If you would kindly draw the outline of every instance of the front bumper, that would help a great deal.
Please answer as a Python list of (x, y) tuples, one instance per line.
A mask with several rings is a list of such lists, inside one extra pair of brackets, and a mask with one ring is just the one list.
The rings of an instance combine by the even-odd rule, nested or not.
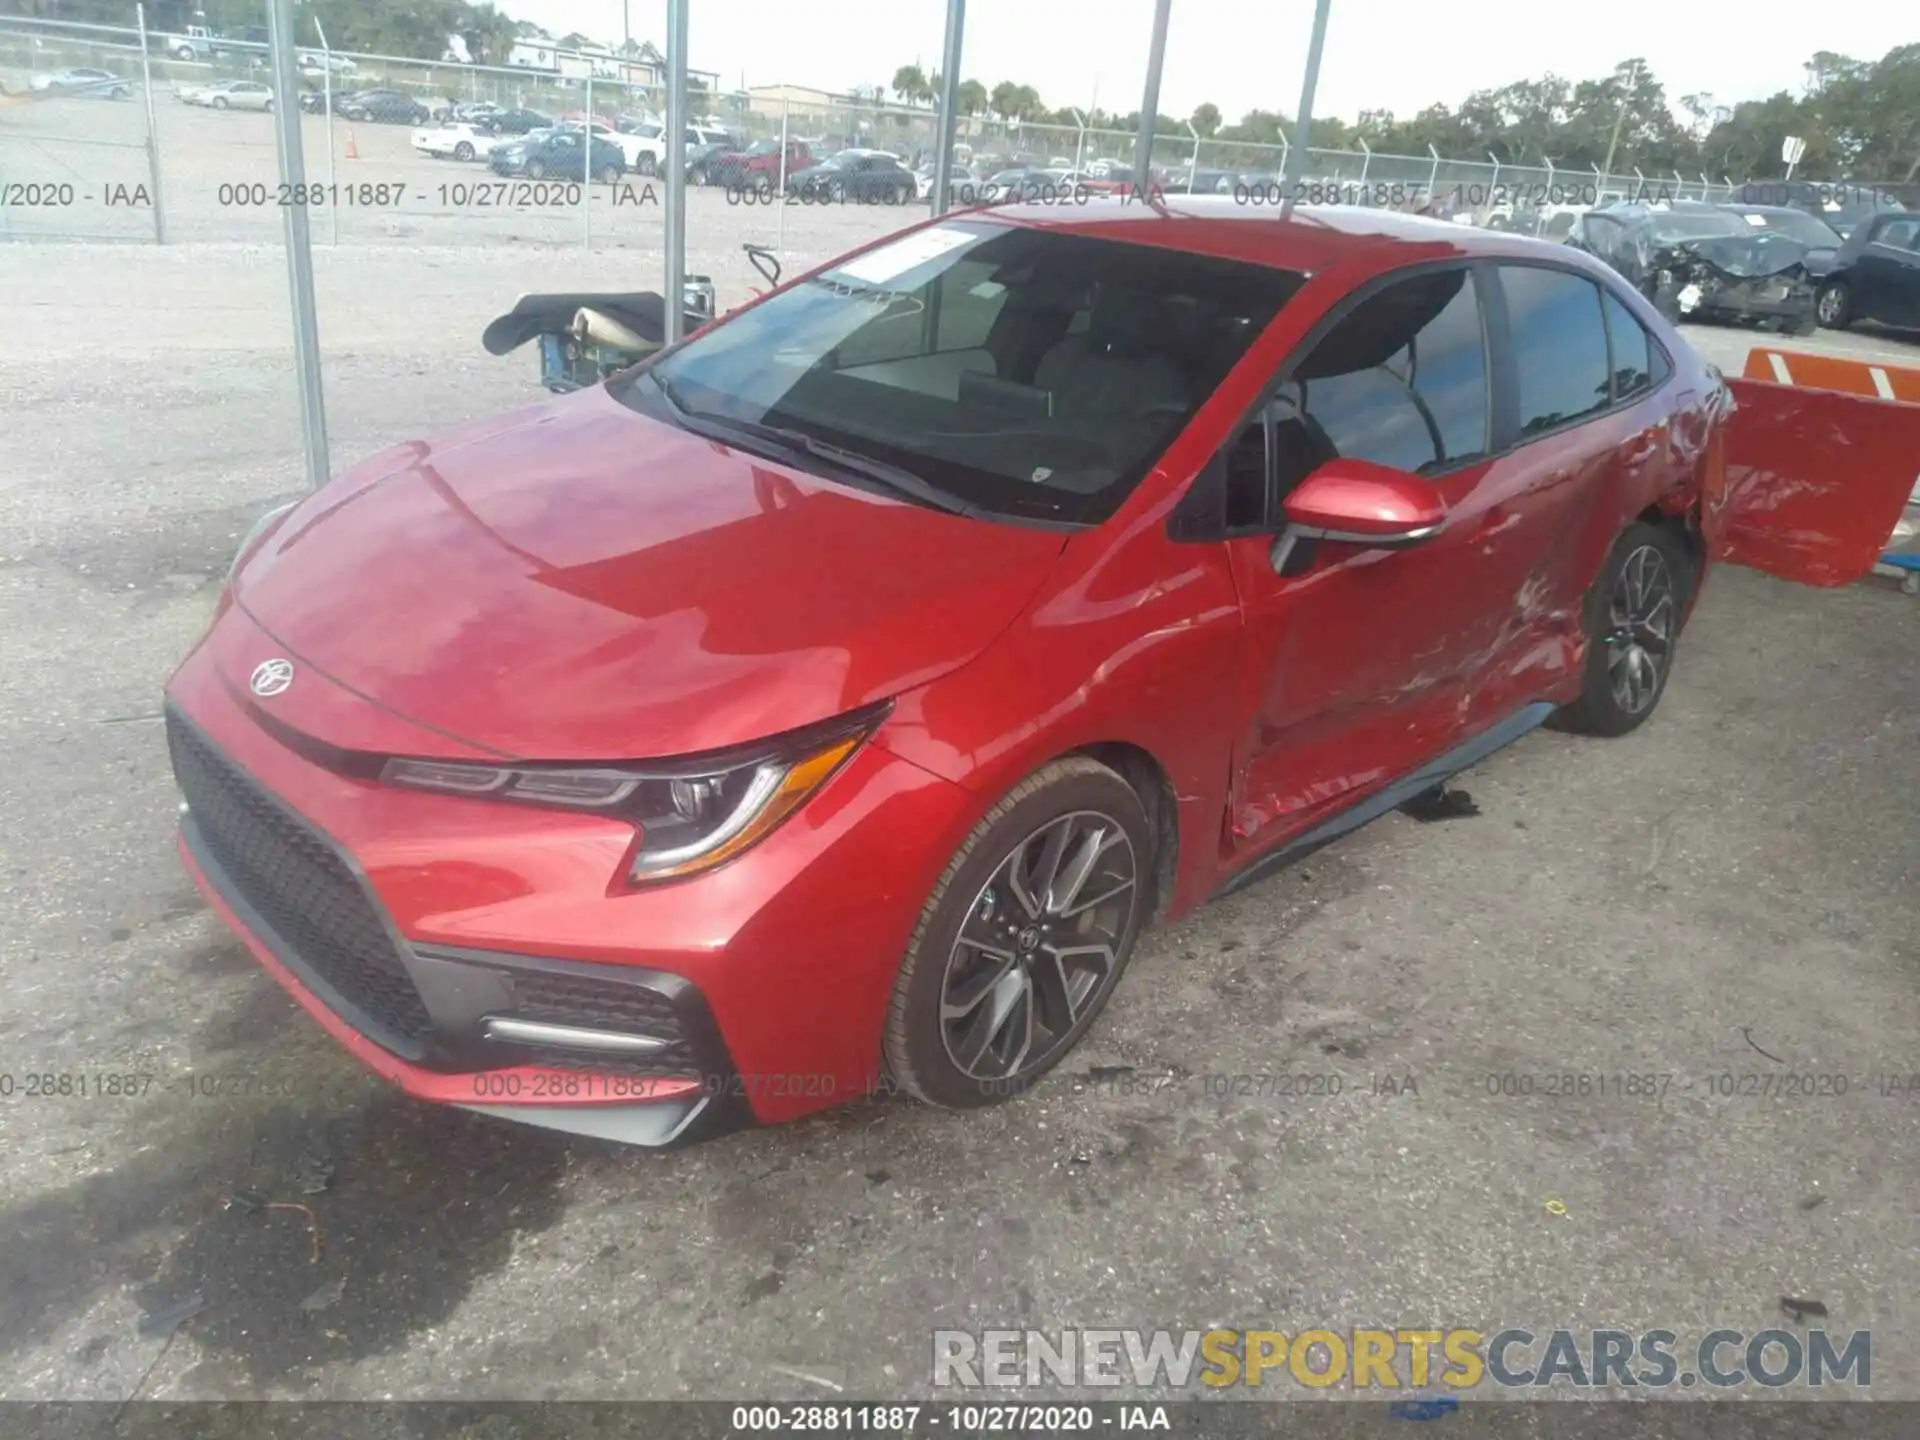
[[(708, 875), (636, 889), (620, 880), (633, 831), (616, 819), (395, 790), (316, 759), (314, 743), (369, 753), (420, 753), (420, 732), (304, 667), (290, 697), (256, 702), (236, 680), (280, 648), (231, 606), (168, 686), (168, 729), (176, 775), (188, 802), (179, 844), (186, 868), (218, 912), (295, 999), (362, 1062), (415, 1097), (638, 1144), (671, 1144), (746, 1123), (779, 1121), (867, 1094), (879, 1072), (879, 1040), (897, 963), (940, 866), (975, 819), (967, 793), (870, 742), (810, 804), (759, 845)], [(581, 1031), (660, 1042), (616, 1053), (580, 1045)], [(527, 1040), (526, 1024), (568, 1027), (557, 1043)]]
[(1811, 323), (1815, 318), (1815, 290), (1811, 285), (1789, 282), (1772, 283), (1755, 280), (1705, 289), (1690, 319), (1761, 321), (1774, 320)]

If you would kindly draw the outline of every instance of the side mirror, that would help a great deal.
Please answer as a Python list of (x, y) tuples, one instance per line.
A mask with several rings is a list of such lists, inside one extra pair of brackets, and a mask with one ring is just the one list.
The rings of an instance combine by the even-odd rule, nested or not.
[(1291, 492), (1282, 506), (1290, 535), (1305, 539), (1319, 539), (1374, 548), (1394, 548), (1416, 544), (1437, 534), (1446, 521), (1446, 506), (1437, 488), (1428, 481), (1410, 473), (1361, 460), (1335, 459), (1322, 464)]

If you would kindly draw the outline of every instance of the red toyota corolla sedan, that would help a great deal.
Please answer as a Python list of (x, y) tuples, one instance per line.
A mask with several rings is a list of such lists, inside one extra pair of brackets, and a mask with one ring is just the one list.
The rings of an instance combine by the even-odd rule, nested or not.
[(1912, 481), (1876, 474), (1841, 498), (1787, 461), (1819, 454), (1835, 424), (1820, 396), (1788, 391), (1761, 417), (1610, 271), (1563, 247), (1365, 210), (1270, 212), (1204, 201), (972, 211), (919, 226), (802, 277), (604, 385), (388, 450), (255, 530), (241, 549), (209, 632), (169, 683), (167, 718), (187, 867), (215, 907), (298, 1002), (364, 1062), (418, 1098), (649, 1145), (795, 1116), (889, 1084), (939, 1106), (972, 1107), (1017, 1093), (1073, 1049), (1110, 999), (1142, 931), (1401, 804), (1551, 717), (1602, 736), (1631, 731), (1657, 707), (1708, 559), (1722, 553), (1828, 585), (1865, 571)]

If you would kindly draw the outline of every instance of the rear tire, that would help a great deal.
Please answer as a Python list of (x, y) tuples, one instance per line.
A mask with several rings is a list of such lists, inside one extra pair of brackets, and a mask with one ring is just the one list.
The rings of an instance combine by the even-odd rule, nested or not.
[(1583, 629), (1586, 643), (1583, 694), (1553, 717), (1556, 728), (1609, 737), (1623, 735), (1640, 726), (1657, 708), (1671, 673), (1683, 615), (1695, 582), (1692, 559), (1673, 528), (1640, 521), (1628, 527), (1616, 541), (1585, 600)]
[(1051, 762), (1020, 783), (977, 824), (937, 880), (902, 959), (882, 1040), (889, 1079), (926, 1104), (952, 1109), (979, 1108), (1021, 1094), (1069, 1053), (1091, 1028), (1122, 975), (1154, 902), (1153, 832), (1138, 794), (1118, 773), (1088, 757), (1074, 756)]

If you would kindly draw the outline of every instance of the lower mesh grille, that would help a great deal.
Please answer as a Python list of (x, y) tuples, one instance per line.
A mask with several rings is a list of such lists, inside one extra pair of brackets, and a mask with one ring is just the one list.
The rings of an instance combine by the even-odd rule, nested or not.
[(315, 975), (359, 1013), (344, 1018), (372, 1022), (373, 1038), (405, 1053), (416, 1051), (432, 1029), (429, 1014), (367, 892), (332, 845), (297, 818), (171, 708), (165, 723), (174, 771), (200, 839), (226, 885), (252, 908), (292, 954), (288, 958)]
[(652, 1076), (685, 1075), (697, 1071), (695, 1056), (672, 1005), (665, 996), (648, 989), (594, 978), (537, 971), (515, 971), (511, 978), (513, 1017), (593, 1029), (643, 1033), (669, 1042), (667, 1048), (645, 1056), (619, 1056), (607, 1053), (571, 1052), (541, 1046), (538, 1063)]

